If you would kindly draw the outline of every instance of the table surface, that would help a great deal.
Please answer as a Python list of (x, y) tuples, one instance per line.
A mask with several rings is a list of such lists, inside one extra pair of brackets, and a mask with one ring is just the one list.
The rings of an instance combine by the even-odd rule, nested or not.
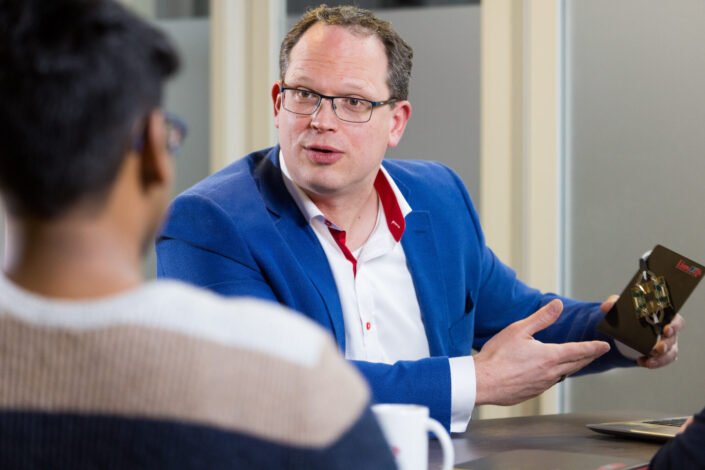
[[(471, 422), (465, 433), (452, 435), (456, 464), (473, 460), (501, 452), (518, 449), (535, 449), (607, 455), (649, 461), (661, 445), (661, 443), (620, 438), (599, 434), (586, 428), (586, 424), (634, 419), (667, 417), (664, 413), (651, 413), (593, 414), (563, 414), (499, 419), (477, 420)], [(430, 470), (441, 469), (442, 455), (439, 443), (435, 440), (431, 440), (429, 450)]]

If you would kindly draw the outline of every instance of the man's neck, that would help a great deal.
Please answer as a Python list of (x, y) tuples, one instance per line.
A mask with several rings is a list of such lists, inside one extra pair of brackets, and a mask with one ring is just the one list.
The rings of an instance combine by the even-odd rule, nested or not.
[(375, 187), (370, 187), (368, 191), (345, 198), (341, 197), (335, 198), (312, 198), (312, 200), (325, 216), (339, 227), (346, 231), (346, 245), (351, 251), (355, 251), (363, 245), (374, 229), (377, 220), (379, 200)]
[(47, 223), (9, 221), (8, 226), (5, 261), (3, 269), (8, 278), (21, 287), (44, 296), (70, 299), (99, 297), (114, 294), (137, 286), (142, 282), (140, 248), (133, 246), (119, 230), (112, 230), (99, 222), (83, 222), (72, 220)]

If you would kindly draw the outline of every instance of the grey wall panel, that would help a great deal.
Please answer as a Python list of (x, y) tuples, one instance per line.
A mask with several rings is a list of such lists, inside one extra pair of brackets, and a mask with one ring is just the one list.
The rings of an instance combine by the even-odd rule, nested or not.
[[(379, 17), (390, 22), (399, 33), (414, 49), (414, 61), (409, 99), (412, 105), (412, 116), (400, 145), (388, 151), (388, 158), (435, 160), (445, 163), (457, 171), (468, 188), (477, 208), (480, 204), (479, 172), (480, 132), (480, 36), (481, 10), (479, 5), (454, 6), (380, 10), (376, 12)], [(294, 25), (299, 16), (290, 16), (287, 20), (288, 29)]]
[[(705, 263), (705, 157), (705, 3), (700, 0), (657, 1), (653, 0), (567, 0), (566, 4), (567, 140), (568, 159), (566, 179), (567, 295), (596, 301), (621, 291), (636, 269), (640, 254), (659, 243)], [(705, 352), (705, 284), (697, 289), (682, 312), (688, 324), (681, 338), (681, 355), (677, 362), (662, 370), (616, 370), (605, 374), (568, 380), (566, 410), (660, 410), (677, 413), (691, 413), (705, 407), (705, 369), (701, 363)]]
[[(210, 131), (209, 127), (210, 59), (210, 21), (206, 18), (188, 19), (160, 20), (155, 23), (170, 36), (180, 52), (182, 65), (179, 75), (169, 82), (167, 87), (164, 108), (183, 117), (188, 125), (188, 132), (184, 145), (174, 157), (176, 176), (173, 191), (174, 197), (209, 174)], [(150, 246), (144, 266), (145, 277), (155, 277), (156, 265), (154, 247)]]
[(188, 133), (184, 145), (175, 157), (176, 171), (176, 178), (174, 190), (175, 195), (191, 186), (209, 174), (210, 131), (209, 127), (210, 59), (210, 23), (208, 19), (181, 19), (177, 20), (161, 20), (156, 24), (173, 39), (182, 57), (182, 66), (180, 74), (169, 82), (167, 87), (164, 108), (176, 113), (184, 118), (188, 125)]

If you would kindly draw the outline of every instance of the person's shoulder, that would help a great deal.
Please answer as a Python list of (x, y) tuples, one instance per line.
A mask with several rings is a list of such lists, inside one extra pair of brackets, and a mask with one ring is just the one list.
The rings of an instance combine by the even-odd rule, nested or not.
[(449, 182), (459, 179), (454, 170), (441, 162), (425, 160), (408, 160), (386, 159), (382, 162), (384, 167), (395, 180), (400, 180), (404, 182), (419, 183), (426, 183)]
[(246, 193), (254, 183), (254, 175), (258, 167), (268, 163), (271, 158), (271, 153), (275, 151), (279, 147), (271, 147), (253, 152), (239, 159), (210, 175), (189, 188), (177, 197), (187, 197), (192, 196), (203, 197), (216, 200), (228, 199), (232, 193), (246, 194)]
[(390, 176), (395, 182), (404, 196), (415, 209), (425, 208), (430, 210), (434, 209), (452, 207), (459, 204), (466, 205), (467, 191), (461, 179), (451, 168), (440, 162), (417, 160), (393, 160), (385, 159), (383, 165)]
[[(266, 213), (261, 191), (263, 175), (269, 181), (278, 170), (274, 163), (278, 146), (251, 153), (207, 177), (180, 194), (172, 201), (167, 221), (162, 230), (162, 234), (189, 233), (194, 229), (193, 219), (198, 218), (202, 221), (214, 221), (218, 224), (237, 215), (248, 213), (261, 215)], [(255, 217), (249, 217), (248, 220), (260, 220)], [(217, 239), (221, 234), (213, 233)]]
[(159, 323), (160, 327), (177, 329), (185, 333), (233, 347), (242, 348), (273, 356), (285, 361), (295, 362), (302, 366), (313, 367), (320, 361), (328, 336), (325, 331), (303, 316), (276, 303), (249, 297), (225, 297), (207, 290), (176, 280), (164, 280), (152, 281), (145, 290), (142, 306), (154, 303), (155, 313), (149, 321)]
[(452, 171), (448, 166), (440, 162), (431, 160), (409, 159), (384, 159), (383, 164), (388, 171), (392, 170), (411, 172), (409, 173), (424, 172), (443, 172)]

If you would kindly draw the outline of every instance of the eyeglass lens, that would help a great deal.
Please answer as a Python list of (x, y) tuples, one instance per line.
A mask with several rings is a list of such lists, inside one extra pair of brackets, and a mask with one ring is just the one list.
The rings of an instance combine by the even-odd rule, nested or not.
[[(360, 123), (369, 121), (371, 117), (373, 106), (369, 101), (352, 97), (336, 97), (332, 99), (334, 111), (337, 117), (344, 121)], [(284, 89), (283, 106), (289, 111), (298, 114), (309, 115), (314, 114), (323, 98), (321, 95), (305, 90), (289, 89)]]
[(179, 149), (182, 144), (184, 140), (185, 135), (185, 131), (184, 127), (174, 120), (169, 118), (165, 119), (166, 135), (166, 139), (167, 147), (171, 153), (175, 153)]

